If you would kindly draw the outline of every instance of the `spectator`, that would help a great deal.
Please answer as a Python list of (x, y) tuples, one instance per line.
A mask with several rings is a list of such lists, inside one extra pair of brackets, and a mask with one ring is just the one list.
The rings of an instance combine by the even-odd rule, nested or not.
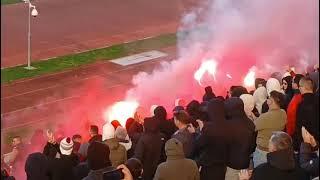
[[(126, 126), (128, 125), (127, 131), (130, 139), (131, 139), (132, 143), (132, 146), (128, 153), (128, 156), (131, 157), (135, 154), (134, 153), (136, 146), (137, 145), (140, 138), (143, 132), (143, 120), (138, 119), (140, 118), (132, 119), (129, 118), (126, 124)], [(132, 122), (131, 125), (128, 123)]]
[(259, 115), (263, 114), (262, 113), (262, 108), (263, 104), (267, 99), (267, 91), (265, 87), (260, 87), (254, 92), (253, 96), (255, 101), (255, 106), (258, 111)]
[(290, 76), (287, 76), (283, 78), (282, 81), (282, 90), (284, 91), (286, 100), (286, 104), (288, 105), (291, 100), (292, 99), (294, 94), (292, 86), (292, 79), (294, 79)]
[[(303, 75), (297, 73), (293, 79), (292, 84), (293, 93), (294, 93), (293, 97), (288, 105), (287, 112), (287, 122), (286, 131), (292, 138), (295, 131), (296, 125), (296, 117), (298, 105), (300, 104), (302, 100), (302, 96), (299, 89), (299, 82)], [(297, 150), (297, 145), (295, 145), (295, 142), (293, 142), (295, 150)]]
[(225, 108), (228, 125), (228, 130), (231, 137), (228, 146), (228, 153), (227, 170), (225, 180), (238, 180), (238, 174), (241, 169), (245, 169), (249, 168), (250, 160), (250, 155), (254, 152), (256, 136), (254, 123), (247, 117), (244, 111), (244, 105), (241, 99), (233, 97), (225, 101)]
[(49, 160), (53, 159), (57, 157), (60, 157), (61, 152), (60, 151), (59, 145), (55, 139), (55, 137), (52, 131), (51, 130), (47, 130), (47, 138), (48, 138), (46, 146), (44, 148), (43, 153)]
[(133, 180), (142, 180), (143, 166), (140, 160), (136, 158), (130, 158), (130, 160), (129, 158), (125, 164), (130, 171), (131, 174), (133, 178)]
[(301, 143), (300, 150), (300, 166), (313, 178), (319, 177), (319, 148), (316, 154), (314, 151), (316, 147), (317, 149), (317, 143), (314, 137), (303, 127), (302, 126), (302, 131), (303, 143)]
[[(278, 131), (273, 134), (270, 139), (269, 144), (269, 152), (267, 155), (267, 162), (260, 165), (254, 169), (251, 178), (248, 175), (248, 173), (240, 173), (240, 180), (248, 180), (249, 178), (253, 180), (268, 180), (272, 179), (283, 180), (307, 180), (309, 179), (303, 170), (299, 168), (294, 159), (294, 154), (292, 148), (292, 142), (291, 138), (287, 133)], [(247, 174), (247, 177), (242, 176), (245, 174)]]
[(134, 119), (132, 118), (128, 118), (126, 121), (125, 127), (128, 132), (130, 127), (134, 122)]
[(172, 136), (172, 138), (174, 138), (180, 141), (183, 145), (184, 156), (191, 159), (193, 158), (194, 140), (194, 136), (188, 131), (187, 126), (190, 122), (190, 118), (186, 111), (179, 111), (174, 114), (174, 122), (176, 126), (178, 129)]
[[(280, 83), (277, 79), (273, 78), (270, 78), (267, 82), (266, 86), (267, 90), (268, 97), (270, 97), (270, 93), (273, 91), (278, 91), (276, 92), (282, 93), (280, 94), (284, 97), (282, 99), (281, 97), (280, 107), (281, 109), (286, 110), (287, 108), (285, 102), (285, 95), (284, 95), (282, 90), (281, 87)], [(269, 106), (268, 105), (266, 100), (262, 106), (262, 110), (261, 113), (265, 113), (269, 111), (268, 110)]]
[(193, 100), (187, 105), (186, 109), (187, 113), (191, 116), (190, 117), (191, 122), (195, 122), (196, 120), (201, 118), (200, 103), (198, 101), (194, 100)]
[(90, 137), (89, 143), (93, 142), (94, 141), (102, 142), (102, 135), (98, 133), (98, 126), (94, 125), (91, 125), (90, 128), (90, 132), (89, 130), (90, 135), (91, 139)]
[(207, 86), (206, 88), (205, 86), (205, 94), (203, 96), (202, 100), (205, 101), (209, 102), (210, 100), (216, 97), (216, 95), (214, 94), (211, 86)]
[(112, 130), (108, 130), (113, 128), (113, 126), (109, 126), (111, 127), (108, 129), (105, 128), (105, 125), (103, 130), (105, 131), (103, 132), (104, 138), (104, 143), (107, 144), (110, 150), (110, 157), (109, 157), (113, 167), (116, 167), (120, 165), (125, 163), (127, 159), (127, 152), (124, 146), (119, 143), (119, 139), (115, 137), (115, 133), (114, 129)]
[[(157, 169), (154, 179), (155, 180), (163, 180), (161, 179), (170, 180), (176, 180), (178, 176), (180, 178), (178, 179), (189, 180), (200, 180), (200, 177), (197, 165), (193, 160), (187, 159), (184, 156), (183, 144), (175, 138), (171, 138), (173, 139), (168, 140), (165, 145), (165, 150), (167, 157), (167, 161), (160, 164)], [(179, 171), (176, 170), (179, 169)], [(184, 173), (179, 173), (182, 172)]]
[(159, 131), (159, 121), (158, 121), (153, 117), (151, 118), (145, 118), (144, 123), (144, 131), (141, 137), (140, 138), (136, 148), (134, 157), (138, 159), (142, 162), (143, 166), (143, 179), (146, 180), (152, 180), (160, 160), (161, 153), (162, 147), (164, 144), (164, 140), (161, 135)]
[(73, 141), (68, 137), (61, 140), (60, 144), (60, 148), (61, 156), (58, 158), (56, 158), (49, 160), (49, 164), (48, 173), (51, 179), (54, 180), (70, 180), (75, 179), (74, 173), (73, 172), (73, 168), (77, 166), (79, 164), (79, 160), (77, 156), (76, 155), (72, 153), (73, 147)]
[(167, 114), (166, 109), (162, 106), (158, 106), (155, 110), (154, 112), (155, 116), (154, 115), (155, 120), (159, 121), (159, 127), (160, 133), (162, 133), (165, 137), (165, 141), (166, 141), (171, 138), (171, 137), (176, 130), (176, 128), (173, 121), (169, 121), (167, 118)]
[(244, 94), (240, 96), (240, 98), (243, 102), (244, 106), (244, 110), (247, 117), (252, 121), (253, 121), (257, 118), (253, 112), (255, 104), (255, 101), (253, 96), (249, 94)]
[(229, 136), (225, 129), (228, 129), (225, 117), (224, 103), (219, 99), (212, 99), (208, 104), (207, 110), (208, 116), (208, 122), (205, 122), (204, 127), (202, 121), (198, 121), (201, 132), (199, 136), (195, 141), (195, 153), (199, 158), (196, 160), (198, 165), (201, 166), (200, 177), (201, 175), (201, 180), (224, 180), (225, 178), (227, 158), (227, 147), (229, 140)]
[(178, 106), (185, 107), (186, 105), (186, 101), (185, 100), (181, 98), (178, 98), (175, 100), (175, 104), (173, 105)]
[(257, 134), (257, 138), (256, 142), (257, 146), (255, 151), (253, 155), (253, 159), (254, 167), (256, 167), (261, 164), (267, 162), (267, 158), (266, 155), (268, 152), (268, 142), (271, 136), (273, 131), (280, 131), (284, 130), (287, 116), (284, 110), (280, 109), (280, 101), (281, 103), (283, 97), (281, 93), (276, 91), (272, 91), (268, 100), (267, 101), (269, 107), (269, 111), (265, 113), (261, 114), (261, 115), (254, 123), (256, 127)]
[(232, 90), (232, 92), (230, 89), (231, 95), (231, 97), (239, 97), (243, 94), (248, 94), (248, 92), (246, 88), (242, 86), (235, 86)]
[(157, 105), (152, 105), (150, 108), (150, 115), (153, 116), (154, 116), (154, 110), (159, 106)]
[(112, 167), (111, 162), (109, 158), (110, 154), (110, 151), (108, 147), (104, 144), (97, 141), (95, 141), (91, 143), (90, 144), (88, 148), (88, 166), (90, 170), (89, 175), (88, 173), (87, 177), (83, 178), (83, 180), (103, 180), (103, 174), (106, 173), (113, 171), (116, 168)]
[(124, 146), (126, 150), (127, 151), (131, 149), (132, 143), (127, 133), (126, 129), (120, 126), (116, 129), (115, 134), (115, 136), (118, 140), (120, 144)]
[(29, 155), (26, 161), (25, 166), (25, 171), (27, 176), (27, 180), (49, 180), (48, 171), (48, 161), (47, 157), (43, 154), (39, 152), (35, 153), (33, 153)]
[(302, 78), (299, 83), (299, 88), (302, 95), (302, 100), (300, 104), (298, 106), (297, 112), (296, 127), (293, 136), (294, 149), (299, 152), (300, 145), (303, 141), (301, 134), (301, 129), (303, 125), (316, 139), (318, 142), (319, 134), (319, 104), (318, 100), (313, 92), (313, 83), (311, 79), (307, 78)]

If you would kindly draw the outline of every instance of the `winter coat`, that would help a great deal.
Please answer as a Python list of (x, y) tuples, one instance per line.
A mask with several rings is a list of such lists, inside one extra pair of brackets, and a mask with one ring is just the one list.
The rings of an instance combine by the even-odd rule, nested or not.
[(96, 135), (93, 136), (93, 138), (92, 136), (88, 142), (90, 143), (94, 141), (102, 142), (102, 135), (100, 134)]
[(165, 148), (166, 152), (167, 158), (166, 162), (161, 163), (158, 167), (155, 176), (153, 180), (175, 180), (179, 179), (184, 180), (200, 180), (200, 176), (197, 165), (193, 160), (187, 159), (184, 157), (183, 146), (181, 142), (180, 142), (176, 139), (170, 139), (166, 144)]
[(300, 94), (295, 94), (289, 104), (287, 110), (287, 119), (286, 132), (291, 136), (293, 136), (294, 133), (296, 128), (296, 122), (298, 105), (301, 103), (302, 99), (302, 95)]
[(272, 152), (267, 154), (267, 163), (264, 163), (255, 168), (252, 175), (251, 180), (306, 180), (310, 179), (308, 177), (303, 170), (298, 167), (295, 163), (294, 156), (292, 151), (284, 150), (280, 151), (278, 151)]
[(25, 171), (27, 176), (27, 180), (49, 180), (48, 171), (48, 159), (44, 154), (37, 152), (39, 153), (33, 153), (29, 155), (26, 161), (25, 166)]
[(73, 172), (73, 168), (79, 164), (79, 162), (78, 157), (74, 154), (72, 154), (68, 156), (64, 155), (62, 155), (60, 156), (62, 157), (49, 160), (49, 175), (51, 179), (52, 180), (72, 180), (76, 179), (76, 178)]
[(224, 180), (225, 176), (226, 167), (228, 156), (228, 152), (229, 132), (225, 130), (228, 129), (225, 117), (224, 104), (222, 100), (218, 99), (212, 99), (208, 104), (207, 111), (209, 120), (204, 125), (203, 129), (198, 137), (195, 141), (195, 153), (199, 158), (197, 159), (198, 163), (201, 167), (200, 175), (202, 180), (213, 180), (211, 179), (220, 180)]
[(267, 91), (265, 87), (260, 87), (257, 89), (256, 90), (253, 95), (255, 102), (255, 106), (259, 113), (260, 115), (262, 112), (262, 106), (265, 101), (266, 101), (267, 97)]
[(277, 109), (279, 110), (270, 110), (266, 113), (261, 114), (258, 119), (254, 122), (255, 126), (255, 130), (258, 132), (256, 142), (257, 146), (259, 147), (265, 148), (260, 150), (268, 149), (269, 140), (272, 135), (273, 131), (282, 131), (285, 129), (286, 121), (287, 117), (285, 111), (281, 109)]
[(172, 136), (172, 138), (174, 138), (178, 140), (183, 144), (184, 156), (191, 159), (193, 158), (194, 142), (194, 136), (185, 128), (177, 131)]
[(165, 139), (166, 141), (170, 139), (174, 132), (177, 130), (173, 121), (167, 120), (167, 113), (164, 107), (160, 106), (158, 106), (154, 111), (154, 117), (158, 122), (159, 120), (159, 127), (160, 133), (161, 133), (165, 135)]
[(301, 169), (302, 168), (312, 176), (310, 177), (318, 177), (319, 175), (319, 158), (318, 154), (314, 152), (312, 146), (309, 144), (305, 143), (301, 143), (300, 149), (300, 153), (299, 160)]
[(157, 167), (160, 162), (160, 160), (161, 152), (165, 142), (158, 129), (159, 125), (158, 121), (153, 118), (146, 118), (144, 122), (145, 131), (140, 138), (135, 150), (134, 157), (138, 159), (142, 162), (143, 166), (143, 179), (146, 180), (152, 180), (153, 177), (156, 171)]
[(308, 93), (302, 95), (302, 100), (300, 104), (298, 106), (297, 113), (296, 128), (293, 137), (293, 141), (294, 149), (299, 152), (300, 146), (300, 145), (303, 141), (301, 131), (302, 126), (304, 126), (308, 132), (309, 132), (314, 136), (317, 141), (319, 141), (319, 101), (314, 94)]
[(81, 180), (88, 175), (88, 174), (90, 170), (88, 166), (88, 163), (86, 162), (82, 162), (80, 163), (76, 166), (73, 168), (73, 172), (75, 176), (75, 179), (77, 180)]
[(48, 142), (47, 143), (44, 148), (43, 153), (45, 155), (50, 159), (54, 159), (55, 158), (57, 153), (60, 153), (60, 148), (58, 147), (60, 147), (58, 143), (53, 144)]
[(127, 152), (124, 146), (119, 143), (118, 139), (114, 138), (104, 141), (108, 146), (110, 150), (110, 160), (112, 164), (113, 167), (116, 167), (120, 165), (125, 163), (127, 159)]
[(88, 175), (88, 176), (82, 179), (83, 180), (120, 180), (120, 179), (116, 177), (118, 176), (114, 176), (116, 175), (110, 177), (110, 179), (103, 178), (103, 174), (106, 173), (110, 172), (116, 169), (113, 167), (107, 167), (102, 169), (96, 170), (91, 170)]
[(228, 161), (227, 166), (231, 168), (240, 170), (241, 169), (245, 169), (249, 167), (250, 159), (250, 155), (254, 152), (255, 148), (255, 142), (256, 138), (255, 127), (254, 123), (247, 117), (243, 109), (244, 104), (240, 98), (230, 98), (225, 101), (225, 107), (228, 125), (228, 131), (230, 136), (230, 141), (228, 145)]

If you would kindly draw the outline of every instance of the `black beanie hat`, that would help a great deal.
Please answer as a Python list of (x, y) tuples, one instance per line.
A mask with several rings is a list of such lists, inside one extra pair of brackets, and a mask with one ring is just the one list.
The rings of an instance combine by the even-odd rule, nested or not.
[(109, 147), (103, 143), (94, 141), (95, 142), (90, 143), (89, 148), (88, 146), (87, 157), (88, 165), (91, 170), (96, 170), (108, 167), (109, 166), (111, 166), (111, 162), (109, 158), (110, 152)]

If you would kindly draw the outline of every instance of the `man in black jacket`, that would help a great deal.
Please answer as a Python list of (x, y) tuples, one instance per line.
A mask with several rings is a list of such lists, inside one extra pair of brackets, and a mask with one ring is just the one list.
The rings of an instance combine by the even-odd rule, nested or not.
[(318, 142), (319, 134), (319, 102), (314, 93), (313, 92), (313, 83), (311, 79), (309, 78), (302, 78), (299, 83), (299, 88), (302, 95), (302, 102), (298, 105), (297, 114), (296, 127), (293, 136), (294, 151), (299, 151), (300, 145), (303, 141), (301, 133), (301, 129), (303, 125), (309, 133), (310, 132), (316, 139)]

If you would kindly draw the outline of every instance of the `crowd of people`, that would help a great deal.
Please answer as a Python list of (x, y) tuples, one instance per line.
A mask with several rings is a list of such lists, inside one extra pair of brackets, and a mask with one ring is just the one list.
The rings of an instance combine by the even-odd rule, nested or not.
[[(304, 74), (297, 74), (293, 71), (289, 71), (283, 74), (275, 73), (268, 79), (257, 78), (255, 82), (255, 90), (248, 92), (246, 88), (241, 86), (232, 86), (226, 97), (216, 95), (210, 86), (206, 87), (202, 101), (193, 100), (187, 104), (182, 98), (177, 101), (172, 112), (173, 116), (169, 117), (166, 109), (162, 106), (155, 105), (151, 106), (149, 115), (145, 116), (139, 113), (139, 107), (133, 117), (128, 119), (124, 127), (116, 120), (109, 122), (100, 127), (91, 124), (89, 132), (90, 138), (87, 142), (79, 133), (69, 137), (58, 136), (59, 133), (49, 130), (45, 133), (41, 130), (36, 131), (36, 140), (31, 140), (31, 145), (24, 144), (19, 136), (13, 138), (12, 144), (13, 150), (9, 153), (2, 156), (2, 179), (14, 179), (14, 171), (22, 166), (28, 180), (114, 180), (118, 179), (133, 180), (258, 180), (268, 179), (279, 180), (302, 180), (319, 179), (319, 68), (315, 67), (314, 71)], [(33, 144), (41, 144), (40, 149), (34, 149), (32, 154), (24, 154), (27, 148), (34, 148)]]

